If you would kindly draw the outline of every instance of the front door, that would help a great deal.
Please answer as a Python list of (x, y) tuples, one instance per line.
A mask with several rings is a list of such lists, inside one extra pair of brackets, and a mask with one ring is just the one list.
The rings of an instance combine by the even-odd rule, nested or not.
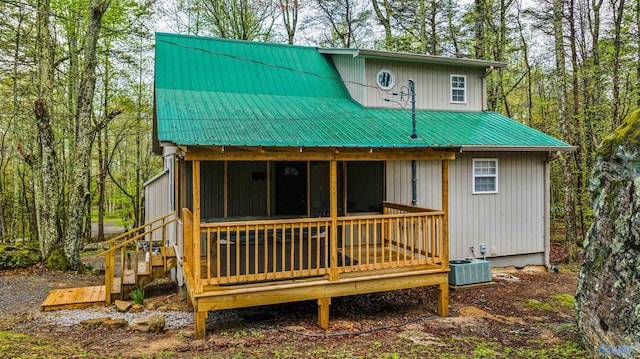
[(277, 162), (275, 166), (275, 207), (276, 215), (307, 215), (307, 162)]

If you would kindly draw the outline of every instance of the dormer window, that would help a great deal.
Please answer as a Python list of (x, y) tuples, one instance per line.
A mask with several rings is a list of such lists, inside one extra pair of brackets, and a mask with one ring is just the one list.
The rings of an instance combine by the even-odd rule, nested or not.
[(384, 90), (388, 90), (392, 88), (395, 84), (395, 77), (393, 73), (389, 70), (385, 69), (383, 69), (378, 72), (377, 76), (377, 80), (376, 80), (379, 87)]
[(462, 104), (466, 103), (466, 75), (457, 75), (453, 74), (450, 76), (451, 80), (451, 103), (460, 103)]

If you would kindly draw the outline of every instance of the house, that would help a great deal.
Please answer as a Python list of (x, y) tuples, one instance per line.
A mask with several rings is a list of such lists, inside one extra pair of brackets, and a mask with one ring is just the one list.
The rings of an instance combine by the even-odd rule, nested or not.
[(549, 237), (549, 163), (559, 151), (574, 150), (570, 145), (486, 109), (485, 78), (490, 71), (504, 67), (505, 63), (356, 49), (326, 49), (158, 33), (156, 39), (154, 151), (165, 157), (165, 171), (146, 183), (147, 218), (151, 220), (174, 211), (179, 219), (168, 241), (175, 246), (178, 259), (177, 277), (195, 308), (196, 336), (204, 337), (207, 313), (213, 310), (305, 300), (318, 300), (318, 325), (328, 328), (331, 297), (431, 285), (439, 286), (437, 314), (448, 315), (448, 260), (481, 255), (469, 249), (484, 244), (494, 266), (545, 265), (548, 261)]

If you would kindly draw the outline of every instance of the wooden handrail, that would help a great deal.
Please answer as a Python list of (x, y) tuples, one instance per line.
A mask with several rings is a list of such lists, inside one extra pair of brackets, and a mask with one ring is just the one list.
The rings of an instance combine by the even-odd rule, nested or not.
[(97, 244), (103, 245), (110, 244), (117, 241), (127, 237), (128, 236), (148, 226), (155, 224), (156, 222), (163, 221), (167, 218), (171, 216), (175, 216), (175, 212), (171, 212), (171, 213), (147, 223), (146, 223), (128, 231), (110, 239), (99, 243)]
[[(163, 228), (172, 223), (178, 220), (175, 218), (163, 223), (157, 227), (153, 227), (145, 232), (138, 234), (112, 247), (96, 255), (97, 256), (101, 256), (105, 255), (110, 252), (114, 251), (127, 245), (134, 241), (138, 240), (140, 238), (152, 233), (161, 228)], [(153, 241), (151, 238), (149, 241)]]
[[(152, 253), (153, 245), (153, 239), (152, 235), (155, 231), (162, 230), (162, 246), (166, 245), (166, 231), (168, 225), (177, 221), (177, 215), (173, 212), (162, 217), (142, 225), (108, 241), (103, 242), (111, 247), (96, 256), (105, 256), (105, 297), (107, 304), (111, 304), (111, 296), (114, 284), (115, 270), (115, 259), (116, 251), (120, 250), (120, 271), (121, 281), (120, 286), (121, 294), (124, 289), (126, 247), (133, 242), (137, 242), (148, 235), (149, 248), (148, 246), (149, 253)], [(138, 257), (139, 249), (136, 243), (135, 254), (135, 261), (133, 269), (134, 275), (136, 279), (138, 275)], [(149, 256), (147, 269), (151, 271), (151, 256)], [(138, 232), (146, 228), (150, 228), (141, 233)], [(124, 238), (129, 238), (119, 243), (116, 243)], [(166, 258), (163, 263), (166, 270)], [(169, 220), (166, 219), (174, 216)]]

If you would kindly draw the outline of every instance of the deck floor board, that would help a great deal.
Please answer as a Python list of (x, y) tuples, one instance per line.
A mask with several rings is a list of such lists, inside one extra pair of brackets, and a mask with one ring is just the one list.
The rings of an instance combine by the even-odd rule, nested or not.
[(51, 291), (43, 303), (42, 306), (43, 311), (49, 311), (65, 309), (73, 309), (84, 308), (92, 306), (104, 304), (105, 302), (105, 286), (92, 286), (90, 287), (69, 288), (59, 289), (55, 289)]

